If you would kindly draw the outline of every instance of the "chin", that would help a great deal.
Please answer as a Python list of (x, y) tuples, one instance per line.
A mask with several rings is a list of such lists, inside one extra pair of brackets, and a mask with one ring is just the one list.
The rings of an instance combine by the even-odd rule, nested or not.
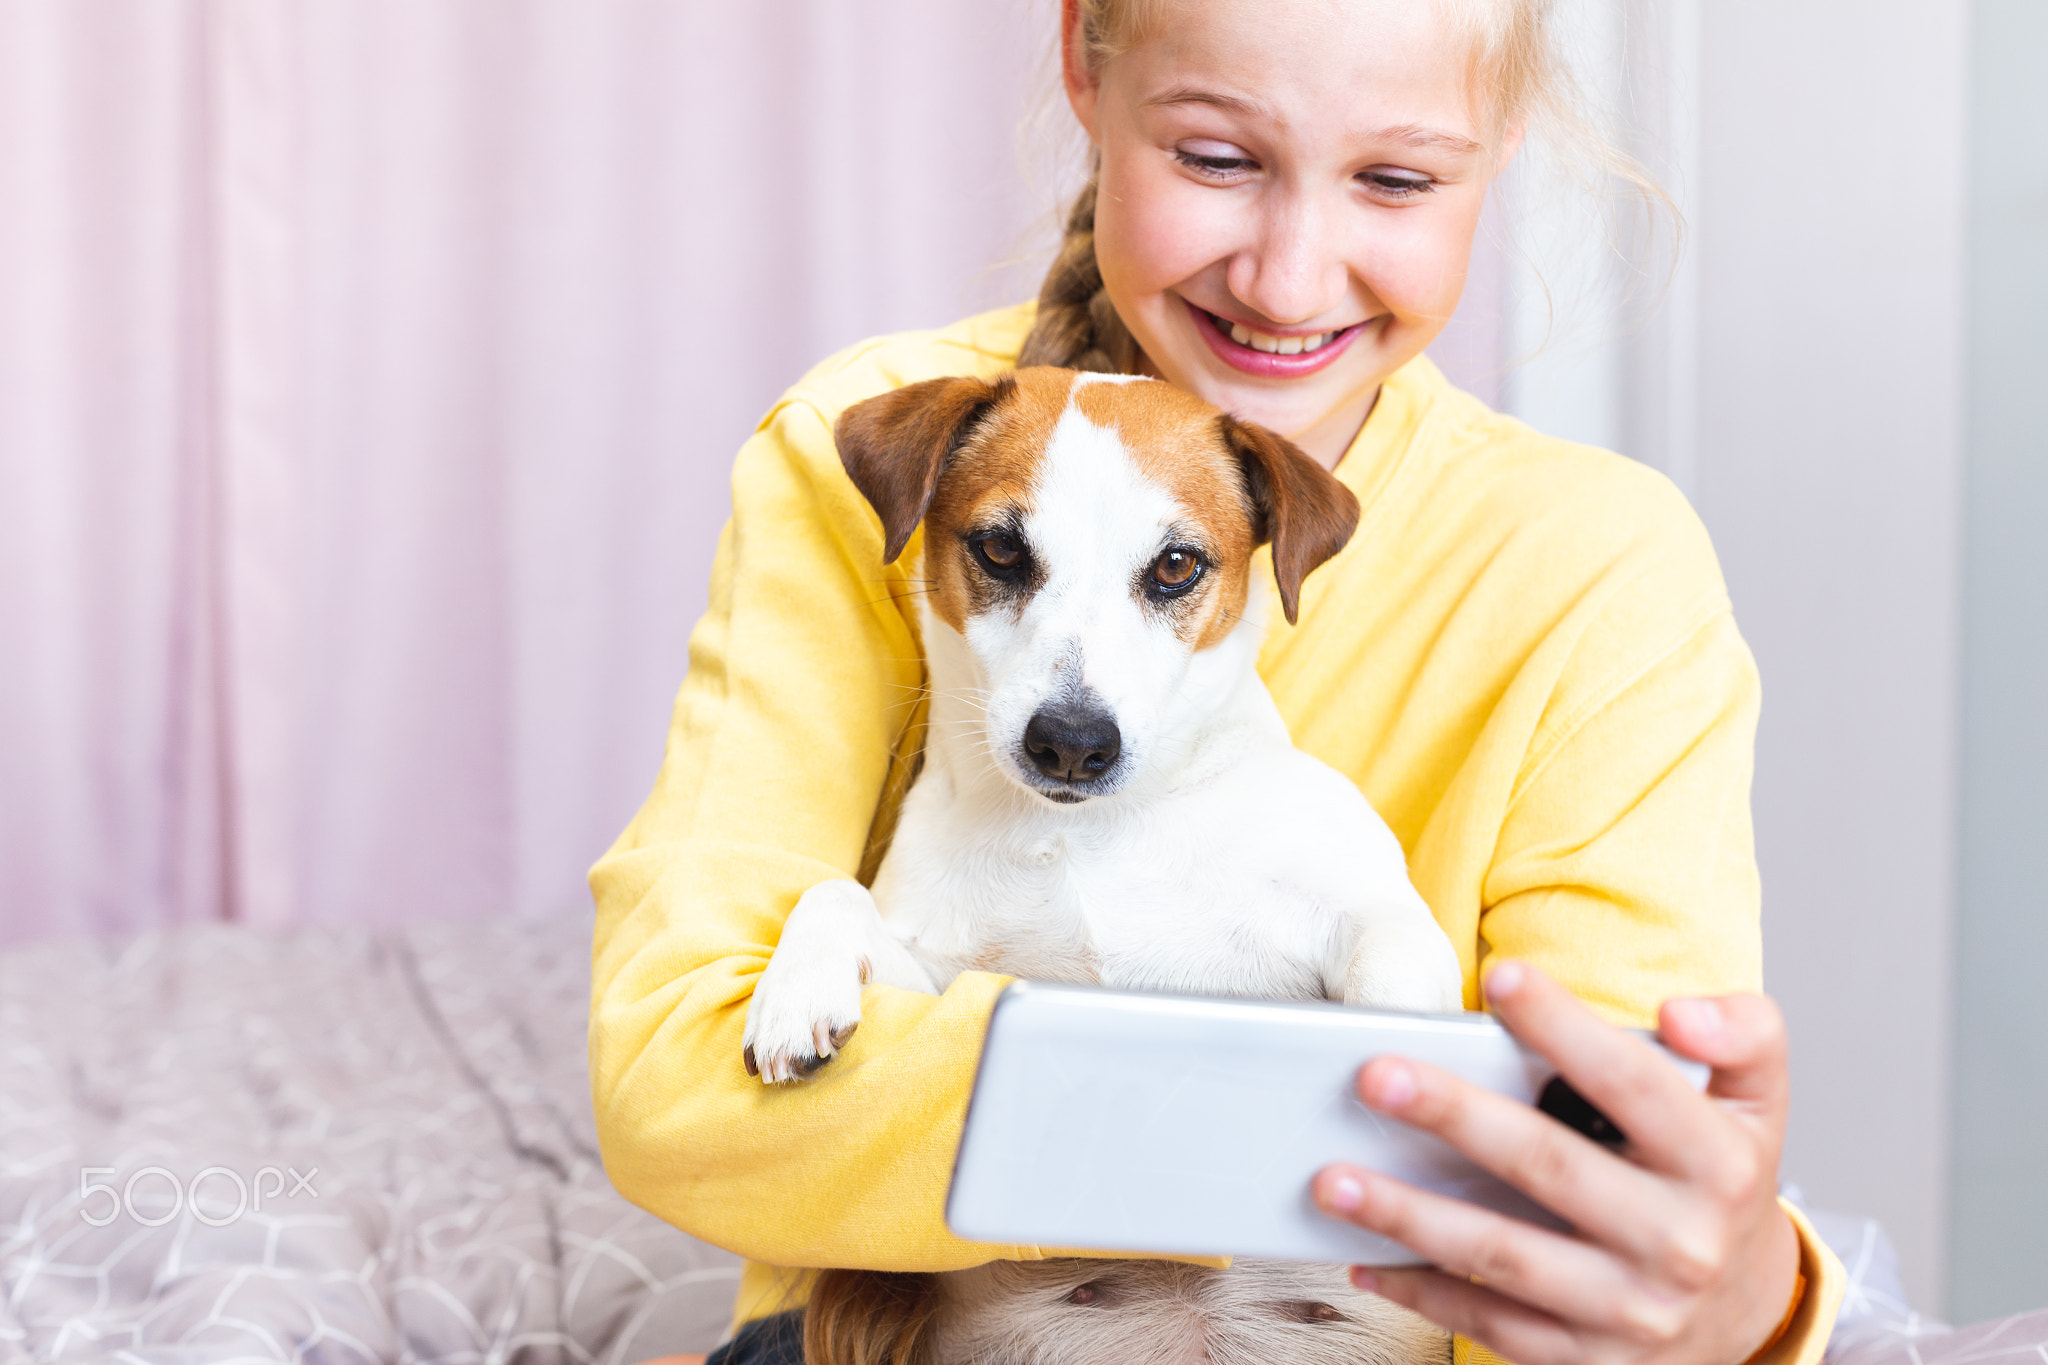
[(1261, 381), (1238, 373), (1206, 353), (1176, 367), (1185, 375), (1162, 375), (1220, 409), (1294, 439), (1329, 417), (1362, 389), (1378, 381), (1349, 374), (1351, 366), (1292, 381)]
[(1293, 439), (1314, 426), (1342, 401), (1348, 391), (1329, 391), (1321, 383), (1314, 386), (1316, 392), (1285, 393), (1273, 391), (1278, 385), (1221, 383), (1216, 394), (1202, 393), (1201, 397), (1241, 419), (1253, 422)]

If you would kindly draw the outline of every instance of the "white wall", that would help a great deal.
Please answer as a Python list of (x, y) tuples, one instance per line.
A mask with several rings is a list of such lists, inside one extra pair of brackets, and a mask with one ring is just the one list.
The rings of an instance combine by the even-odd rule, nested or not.
[(1719, 546), (1742, 627), (1763, 669), (1764, 701), (1755, 802), (1764, 885), (1768, 985), (1785, 1006), (1793, 1032), (1796, 1106), (1786, 1167), (1817, 1204), (1881, 1217), (1900, 1247), (1908, 1290), (1921, 1308), (1941, 1308), (1943, 1293), (1958, 639), (1967, 4), (1958, 0), (1718, 0), (1702, 8), (1700, 183), (1696, 226), (1700, 299), (1699, 447), (1695, 499)]
[(2040, 979), (2048, 942), (2048, 664), (2048, 337), (2048, 9), (2039, 0), (1978, 0), (1974, 34), (1969, 448), (1964, 600), (1960, 914), (1957, 955), (1951, 1310), (1962, 1321), (2048, 1305), (2048, 994)]

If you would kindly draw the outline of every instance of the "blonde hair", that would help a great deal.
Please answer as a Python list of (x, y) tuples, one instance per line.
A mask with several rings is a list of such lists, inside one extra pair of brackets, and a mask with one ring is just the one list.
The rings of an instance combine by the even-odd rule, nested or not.
[[(1558, 0), (1433, 0), (1446, 20), (1467, 36), (1471, 55), (1466, 75), (1483, 141), (1495, 155), (1512, 128), (1540, 136), (1559, 164), (1572, 170), (1587, 190), (1615, 185), (1679, 228), (1675, 206), (1638, 163), (1601, 126), (1557, 46), (1551, 21)], [(1044, 364), (1107, 372), (1134, 370), (1139, 350), (1108, 298), (1094, 250), (1094, 233), (1099, 167), (1092, 160), (1087, 181), (1067, 213), (1062, 243), (1040, 289), (1037, 318), (1020, 351), (1018, 366)], [(1074, 57), (1091, 72), (1151, 36), (1162, 24), (1173, 0), (1078, 0)]]

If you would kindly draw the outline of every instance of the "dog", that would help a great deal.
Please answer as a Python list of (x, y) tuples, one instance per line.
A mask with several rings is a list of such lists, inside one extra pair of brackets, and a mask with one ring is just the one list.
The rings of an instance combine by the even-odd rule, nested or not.
[(1422, 1365), (1448, 1365), (1451, 1355), (1448, 1335), (1413, 1313), (1352, 1287), (1344, 1267), (1240, 1259), (1224, 1270), (1167, 1261), (1058, 1259), (1038, 1262), (993, 1262), (964, 1271), (921, 1275), (838, 1270), (824, 1272), (813, 1291), (804, 1323), (807, 1365)]
[[(1349, 779), (1297, 749), (1255, 666), (1264, 630), (1263, 593), (1253, 592), (1253, 552), (1268, 543), (1283, 612), (1295, 622), (1304, 578), (1346, 545), (1358, 522), (1357, 500), (1336, 478), (1284, 439), (1156, 380), (1029, 367), (992, 380), (950, 378), (909, 385), (849, 407), (834, 428), (844, 469), (881, 519), (888, 563), (924, 525), (922, 619), (930, 708), (924, 757), (872, 886), (836, 879), (809, 888), (795, 905), (747, 1008), (741, 1060), (765, 1084), (797, 1083), (831, 1061), (859, 1025), (861, 988), (872, 981), (934, 993), (968, 969), (1140, 990), (1456, 1011), (1464, 1003), (1457, 955), (1410, 881), (1399, 841)], [(931, 1278), (828, 1272), (807, 1330), (815, 1343), (846, 1315), (919, 1336), (935, 1365), (976, 1360), (1183, 1359), (1358, 1360), (1360, 1331), (1401, 1360), (1442, 1359), (1443, 1334), (1378, 1299), (1355, 1293), (1339, 1269), (1239, 1261), (1227, 1272), (1166, 1263), (1087, 1261), (988, 1266)]]

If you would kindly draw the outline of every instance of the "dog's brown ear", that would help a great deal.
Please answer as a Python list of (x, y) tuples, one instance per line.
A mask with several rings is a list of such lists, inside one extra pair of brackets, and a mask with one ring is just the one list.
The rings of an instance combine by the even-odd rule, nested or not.
[(993, 382), (963, 377), (917, 382), (857, 403), (843, 412), (835, 426), (835, 441), (846, 473), (880, 516), (885, 533), (884, 563), (896, 560), (927, 510), (946, 462), (992, 407), (1004, 399), (1014, 387), (1014, 380), (1006, 376)]
[(931, 1327), (938, 1305), (938, 1278), (933, 1274), (840, 1270), (821, 1271), (811, 1294), (804, 1317), (804, 1358), (807, 1365), (931, 1365)]
[(1259, 540), (1272, 542), (1274, 568), (1285, 615), (1290, 624), (1297, 621), (1300, 587), (1307, 575), (1343, 549), (1357, 527), (1360, 511), (1356, 496), (1332, 474), (1290, 442), (1263, 427), (1224, 415), (1219, 418), (1223, 438), (1238, 457), (1260, 518)]

